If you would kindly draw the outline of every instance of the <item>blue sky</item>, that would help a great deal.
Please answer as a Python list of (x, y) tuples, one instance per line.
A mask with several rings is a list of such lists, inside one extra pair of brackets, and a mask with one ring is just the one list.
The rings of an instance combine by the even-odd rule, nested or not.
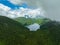
[[(30, 10), (31, 10), (31, 13), (30, 14), (32, 13), (32, 10), (33, 10), (33, 12), (36, 12), (36, 9), (38, 10), (38, 7), (40, 10), (42, 7), (43, 11), (45, 11), (47, 13), (43, 15), (46, 16), (48, 18), (52, 19), (52, 20), (57, 20), (60, 21), (60, 0), (9, 0), (9, 1), (8, 0), (0, 0), (0, 3), (2, 3), (3, 4), (3, 6), (7, 6), (10, 7), (10, 8), (15, 10), (17, 8), (19, 10), (20, 13), (20, 10), (19, 10), (20, 7), (23, 7), (23, 10), (24, 8), (29, 8), (27, 10), (29, 10), (30, 13)], [(14, 3), (13, 2), (15, 2), (16, 4), (21, 4), (20, 1), (23, 2), (24, 4), (21, 5), (14, 5)], [(1, 8), (3, 8), (3, 10), (7, 10), (0, 6), (0, 12), (1, 12)], [(41, 11), (38, 11), (38, 12), (41, 12)], [(25, 4), (25, 3), (27, 3)], [(31, 8), (33, 8), (31, 9)], [(34, 9), (34, 8), (36, 8)], [(5, 13), (5, 12), (3, 14)], [(12, 2), (11, 2), (12, 1)], [(29, 9), (30, 9), (30, 10)], [(25, 10), (26, 11), (26, 10)], [(12, 12), (12, 11), (11, 11)], [(28, 12), (28, 11), (27, 11)], [(1, 14), (1, 13), (0, 13)], [(33, 14), (32, 14), (33, 15)], [(40, 15), (41, 15), (41, 14)]]
[[(23, 0), (0, 0), (1, 5), (0, 6), (0, 15), (6, 16), (11, 18), (22, 17), (23, 15), (23, 18), (26, 14), (27, 15), (31, 17), (31, 15), (34, 19), (37, 15), (44, 16), (44, 13), (43, 15), (44, 11), (42, 9), (38, 8), (32, 8), (35, 6), (28, 5), (30, 4), (27, 4), (32, 1), (28, 1), (29, 2), (27, 3), (23, 1), (25, 0)], [(18, 3), (20, 4), (14, 4), (14, 2)], [(22, 1), (22, 3), (20, 2), (18, 1)], [(11, 3), (11, 1), (12, 1), (12, 2)], [(33, 3), (30, 3), (31, 4)], [(1, 11), (2, 10), (4, 11)], [(2, 12), (3, 12), (3, 13), (2, 14)], [(26, 1), (27, 1), (27, 0), (26, 0)]]
[(7, 0), (0, 0), (0, 4), (1, 3), (13, 9), (21, 7), (27, 8), (28, 7), (27, 4), (23, 3), (20, 7), (20, 5), (15, 5), (11, 3)]
[[(42, 15), (44, 14), (41, 15), (40, 11), (43, 9), (38, 8), (36, 9), (32, 9), (31, 10), (32, 6), (28, 6), (27, 3), (26, 5), (24, 1), (23, 4), (19, 5), (17, 5), (13, 3), (9, 2), (13, 0), (8, 0), (10, 1), (6, 0), (0, 0), (0, 15), (5, 16), (11, 18), (24, 17), (26, 16), (24, 15), (27, 15), (31, 17), (32, 15), (33, 18), (37, 16), (38, 15), (44, 16)], [(16, 0), (17, 2), (16, 3), (18, 3), (19, 2), (20, 3), (19, 1), (20, 1), (20, 0), (18, 1), (19, 0)], [(43, 12), (44, 11), (42, 11), (42, 12)]]

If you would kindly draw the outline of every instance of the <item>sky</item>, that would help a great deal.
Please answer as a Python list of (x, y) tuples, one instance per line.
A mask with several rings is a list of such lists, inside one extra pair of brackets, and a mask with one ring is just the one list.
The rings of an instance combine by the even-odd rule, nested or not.
[[(6, 16), (12, 18), (20, 17), (26, 15), (33, 16), (31, 17), (36, 17), (36, 15), (45, 16), (47, 18), (49, 18), (53, 20), (60, 21), (60, 0), (0, 0), (0, 14), (4, 16)], [(5, 9), (2, 8), (6, 7), (5, 8)], [(7, 8), (8, 6), (8, 10)], [(3, 6), (2, 7), (2, 5), (3, 5)]]
[[(0, 0), (0, 15), (5, 16), (11, 18), (12, 18), (25, 17), (25, 15), (28, 15), (30, 17), (35, 18), (37, 15), (44, 16), (44, 12), (42, 8), (35, 8), (32, 6), (28, 6), (28, 4), (24, 2), (23, 3), (16, 0)], [(19, 3), (21, 4), (16, 4)]]
[[(44, 16), (43, 13), (45, 12), (40, 8), (33, 8), (33, 6), (29, 6), (24, 2), (20, 4), (20, 5), (15, 3), (14, 1), (10, 0), (0, 0), (0, 15), (3, 16), (4, 16), (14, 19), (14, 18), (23, 17), (27, 15), (30, 17), (35, 18), (37, 15)], [(35, 31), (40, 28), (40, 25), (36, 23), (29, 25), (26, 27), (31, 30), (29, 31)], [(16, 2), (17, 2), (17, 1), (16, 0)], [(19, 2), (19, 1), (18, 0), (18, 2)], [(35, 28), (32, 28), (33, 27)]]
[(27, 6), (27, 5), (23, 3), (22, 5), (15, 5), (7, 0), (0, 0), (0, 4), (1, 3), (13, 9), (17, 8), (22, 7), (26, 8)]

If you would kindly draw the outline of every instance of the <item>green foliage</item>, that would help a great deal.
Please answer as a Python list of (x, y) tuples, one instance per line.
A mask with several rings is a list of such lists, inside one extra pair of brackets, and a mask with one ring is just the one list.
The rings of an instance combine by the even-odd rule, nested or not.
[[(35, 31), (30, 31), (26, 28), (19, 22), (13, 20), (6, 17), (0, 16), (0, 45), (60, 45), (60, 24), (58, 22), (52, 21), (45, 23), (42, 25), (41, 24), (41, 29), (38, 30), (34, 32)], [(45, 20), (46, 20), (46, 19), (45, 18)], [(44, 20), (44, 22), (45, 22), (45, 21)]]
[[(0, 16), (0, 41), (1, 41), (5, 41), (6, 45), (15, 45), (20, 44), (21, 41), (24, 40), (26, 33), (30, 31), (22, 25), (20, 23), (6, 17)], [(0, 43), (1, 44), (3, 43), (0, 42)]]
[(29, 25), (35, 23), (41, 24), (40, 25), (49, 21), (51, 21), (45, 18), (41, 19), (42, 18), (28, 18), (20, 17), (15, 19), (13, 20), (15, 20), (26, 26), (27, 25)]

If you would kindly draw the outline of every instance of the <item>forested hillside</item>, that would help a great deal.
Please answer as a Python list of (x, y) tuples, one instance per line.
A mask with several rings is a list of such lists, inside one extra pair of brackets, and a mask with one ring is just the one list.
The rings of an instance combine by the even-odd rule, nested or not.
[(30, 18), (21, 17), (13, 19), (15, 20), (21, 23), (21, 24), (27, 26), (25, 25), (30, 25), (36, 23), (41, 25), (45, 23), (50, 21), (50, 20), (46, 18), (41, 18), (43, 19), (39, 18)]
[(52, 21), (50, 21), (40, 26), (42, 27), (38, 30), (36, 31), (29, 31), (29, 29), (25, 28), (24, 25), (21, 24), (21, 23), (14, 20), (10, 19), (6, 17), (0, 16), (0, 45), (60, 45), (60, 22)]
[(18, 45), (21, 41), (22, 43), (23, 38), (25, 38), (25, 35), (28, 31), (28, 29), (26, 28), (18, 22), (15, 21), (6, 17), (2, 16), (0, 16), (0, 45)]

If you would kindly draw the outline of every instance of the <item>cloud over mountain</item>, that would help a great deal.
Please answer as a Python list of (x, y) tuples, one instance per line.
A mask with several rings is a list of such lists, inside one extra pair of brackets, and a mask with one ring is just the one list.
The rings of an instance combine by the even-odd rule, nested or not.
[(30, 16), (31, 17), (32, 15), (33, 18), (37, 16), (37, 15), (44, 16), (44, 12), (41, 8), (33, 9), (20, 7), (19, 9), (12, 10), (11, 8), (0, 3), (0, 15), (5, 16), (11, 18), (24, 17), (26, 15)]
[[(46, 17), (51, 19), (54, 20), (60, 21), (60, 0), (9, 0), (10, 2), (17, 5), (18, 4), (19, 5), (24, 2), (24, 3), (28, 4), (28, 5), (33, 7), (36, 8), (41, 8), (39, 7), (45, 8), (43, 9), (47, 12)], [(19, 1), (20, 1), (20, 2), (19, 3)], [(16, 3), (13, 3), (14, 2)]]

